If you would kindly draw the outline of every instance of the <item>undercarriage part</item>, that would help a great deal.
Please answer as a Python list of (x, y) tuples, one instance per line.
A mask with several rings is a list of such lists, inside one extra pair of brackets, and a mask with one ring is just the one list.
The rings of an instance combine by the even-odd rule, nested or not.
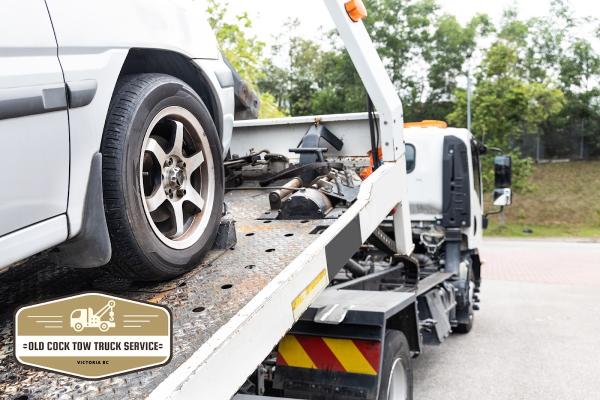
[(456, 302), (452, 285), (445, 283), (438, 287), (428, 292), (423, 296), (426, 301), (418, 301), (420, 324), (425, 344), (441, 344), (450, 334), (452, 329), (451, 323), (456, 305)]
[(350, 259), (346, 265), (343, 267), (348, 271), (355, 277), (360, 277), (365, 276), (368, 272), (369, 268), (365, 267), (364, 267), (354, 260)]
[(482, 280), (481, 275), (481, 269), (482, 263), (479, 254), (474, 254), (471, 256), (473, 263), (472, 267), (473, 269), (474, 280), (475, 286), (475, 293), (479, 293), (480, 291), (481, 284)]
[(323, 161), (323, 157), (322, 153), (327, 151), (327, 148), (322, 148), (320, 145), (321, 137), (339, 151), (342, 149), (344, 144), (342, 140), (340, 139), (317, 121), (307, 132), (296, 149), (290, 149), (291, 152), (300, 153), (300, 165), (310, 164), (319, 161)]
[(431, 257), (427, 255), (418, 253), (415, 253), (411, 256), (417, 260), (421, 269), (437, 269), (437, 266)]
[(416, 259), (411, 256), (403, 255), (395, 255), (393, 258), (394, 264), (398, 264), (402, 263), (404, 267), (404, 274), (405, 280), (404, 285), (407, 287), (416, 287), (418, 283), (420, 278), (420, 274), (419, 263)]
[(244, 180), (241, 171), (228, 171), (226, 172), (225, 185), (227, 191), (227, 188), (233, 188), (238, 187), (242, 185)]
[(260, 186), (265, 187), (278, 180), (299, 177), (305, 182), (311, 182), (319, 176), (327, 175), (332, 168), (342, 170), (344, 169), (343, 163), (338, 163), (319, 162), (305, 165), (293, 165), (285, 169), (266, 178), (259, 182)]
[(350, 204), (357, 198), (360, 188), (361, 181), (359, 176), (353, 171), (347, 169), (341, 170), (332, 169), (326, 176), (319, 177), (313, 182), (311, 186), (319, 189), (327, 195)]
[(244, 179), (255, 180), (262, 179), (285, 170), (289, 165), (289, 161), (286, 156), (275, 154), (266, 154), (263, 159), (248, 165), (243, 166), (241, 170)]
[(459, 270), (459, 266), (461, 258), (461, 247), (462, 235), (460, 229), (454, 228), (450, 228), (446, 230), (446, 235), (445, 242), (446, 240), (445, 251), (445, 271), (455, 274), (458, 278)]
[(435, 256), (443, 245), (445, 241), (445, 233), (443, 229), (434, 225), (426, 227), (413, 227), (413, 235), (418, 236), (419, 244), (423, 245), (427, 251), (429, 255)]
[[(328, 148), (311, 147), (309, 148), (291, 148), (288, 150), (292, 153), (299, 154), (301, 155), (301, 159), (300, 164), (303, 165), (308, 164), (314, 162), (324, 162), (325, 160), (324, 153), (328, 152)], [(303, 156), (310, 155), (312, 156), (308, 159), (312, 162), (303, 162), (302, 159)], [(314, 161), (312, 161), (313, 157), (314, 155)]]
[(285, 155), (269, 153), (264, 155), (264, 160), (268, 162), (271, 168), (270, 169), (274, 172), (279, 172), (285, 170), (289, 165), (289, 160)]
[(283, 201), (279, 218), (283, 220), (312, 219), (323, 219), (326, 215), (333, 207), (329, 198), (317, 189), (309, 188), (295, 192)]
[(293, 193), (295, 189), (302, 187), (302, 180), (299, 178), (294, 178), (284, 185), (284, 187), (280, 189), (274, 191), (269, 194), (269, 200), (272, 210), (277, 210), (281, 209), (282, 203), (283, 200)]
[[(285, 170), (289, 165), (289, 160), (285, 156), (278, 154), (272, 154), (267, 150), (263, 150), (257, 153), (253, 152), (249, 155), (241, 157), (235, 155), (224, 163), (227, 176), (228, 187), (233, 187), (241, 185), (245, 179), (256, 180), (271, 176)], [(265, 154), (262, 159), (261, 154)]]
[(397, 250), (395, 241), (389, 236), (381, 228), (377, 228), (373, 233), (373, 234), (369, 240), (371, 242), (377, 247), (381, 250), (386, 252), (391, 255), (395, 254)]
[(262, 153), (268, 153), (268, 150), (263, 150), (257, 153), (252, 153), (246, 156), (241, 157), (234, 155), (231, 159), (224, 161), (224, 168), (230, 168), (247, 164), (251, 164), (256, 162), (260, 160)]
[(226, 187), (231, 188), (241, 186), (246, 179), (254, 180), (261, 179), (277, 174), (289, 167), (289, 160), (284, 155), (278, 154), (272, 154), (267, 150), (262, 150), (258, 152), (251, 150), (250, 154), (242, 157), (234, 155), (224, 163), (226, 175)]

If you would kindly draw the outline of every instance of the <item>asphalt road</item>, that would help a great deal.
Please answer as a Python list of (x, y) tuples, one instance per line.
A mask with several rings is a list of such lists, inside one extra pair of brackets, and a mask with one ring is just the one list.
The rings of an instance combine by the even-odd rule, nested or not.
[(489, 399), (600, 399), (600, 243), (551, 240), (487, 240), (481, 252), (484, 260), (481, 310), (476, 313), (475, 326), (469, 335), (452, 335), (442, 346), (428, 347), (415, 362), (415, 400), (444, 399), (476, 400)]

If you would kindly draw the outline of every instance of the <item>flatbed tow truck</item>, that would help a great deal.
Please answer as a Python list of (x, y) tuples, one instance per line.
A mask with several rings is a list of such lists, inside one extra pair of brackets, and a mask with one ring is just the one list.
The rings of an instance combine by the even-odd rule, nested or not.
[[(411, 220), (409, 209), (407, 161), (402, 113), (402, 104), (362, 22), (343, 0), (324, 0), (367, 91), (378, 113), (237, 122), (232, 145), (232, 159), (226, 163), (231, 177), (225, 199), (228, 221), (235, 221), (236, 241), (231, 241), (231, 229), (224, 241), (227, 245), (209, 252), (203, 266), (169, 283), (142, 287), (98, 273), (46, 265), (42, 257), (5, 273), (0, 284), (2, 311), (0, 333), (0, 399), (92, 398), (96, 399), (247, 399), (265, 395), (290, 398), (333, 399), (380, 399), (413, 398), (410, 359), (420, 353), (424, 342), (442, 342), (453, 330), (470, 331), (480, 279), (477, 239), (481, 237), (482, 210), (473, 206), (473, 170), (480, 166), (469, 150), (481, 149), (468, 133), (441, 133), (440, 153), (431, 155), (434, 165), (444, 166), (444, 179), (449, 185), (439, 219)], [(173, 358), (166, 366), (97, 381), (87, 381), (21, 366), (13, 359), (13, 312), (18, 306), (91, 290), (99, 290), (170, 307), (173, 318)], [(260, 184), (250, 178), (267, 171), (271, 177)], [(355, 172), (360, 168), (367, 172), (361, 181)], [(251, 150), (269, 148), (266, 155)], [(415, 244), (424, 251), (414, 254)]]

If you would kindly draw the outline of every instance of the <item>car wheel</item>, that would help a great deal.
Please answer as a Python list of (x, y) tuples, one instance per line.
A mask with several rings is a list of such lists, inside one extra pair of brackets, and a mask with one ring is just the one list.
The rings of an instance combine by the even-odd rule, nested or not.
[(221, 143), (214, 123), (206, 107), (198, 95), (185, 83), (171, 76), (160, 74), (140, 74), (125, 77), (117, 84), (108, 115), (102, 143), (104, 203), (113, 252), (109, 268), (127, 278), (143, 281), (159, 281), (174, 278), (196, 267), (213, 244), (222, 213), (224, 193), (224, 178)]

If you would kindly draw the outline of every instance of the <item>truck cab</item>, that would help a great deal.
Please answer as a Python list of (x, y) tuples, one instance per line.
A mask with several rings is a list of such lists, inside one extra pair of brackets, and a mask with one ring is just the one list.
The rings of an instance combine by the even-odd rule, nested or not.
[(466, 248), (472, 250), (479, 248), (483, 237), (484, 223), (484, 208), (480, 158), (483, 147), (467, 129), (446, 127), (446, 125), (437, 121), (425, 121), (417, 124), (407, 124), (405, 131), (407, 165), (411, 218), (413, 228), (419, 231), (427, 227), (433, 228), (458, 227), (465, 239)]

